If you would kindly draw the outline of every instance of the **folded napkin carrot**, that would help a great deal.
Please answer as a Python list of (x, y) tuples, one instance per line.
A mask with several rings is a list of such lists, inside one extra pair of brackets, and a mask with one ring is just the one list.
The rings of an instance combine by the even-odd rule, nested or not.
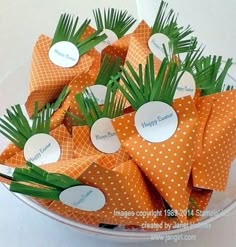
[(232, 90), (226, 92), (218, 93), (201, 97), (197, 106), (199, 118), (199, 124), (197, 130), (197, 138), (196, 151), (194, 156), (193, 175), (193, 182), (195, 187), (219, 191), (224, 191), (226, 187), (232, 161), (236, 158), (236, 116), (235, 106), (236, 98), (236, 90)]
[[(136, 57), (132, 57), (134, 52), (138, 57), (139, 55), (139, 49), (142, 51), (146, 49), (141, 49), (147, 47), (147, 40), (149, 39), (150, 35), (150, 28), (146, 23), (145, 21), (141, 21), (132, 33), (126, 35), (111, 45), (107, 46), (102, 52), (102, 56), (107, 55), (111, 57), (120, 57), (123, 65), (124, 63), (125, 65), (125, 61), (131, 61), (135, 60), (136, 62)], [(134, 38), (139, 41), (138, 42), (138, 46), (136, 47), (137, 43), (134, 43), (133, 46), (131, 42), (132, 38)], [(136, 52), (135, 48), (137, 48), (138, 52)], [(146, 52), (150, 53), (150, 50)], [(137, 64), (137, 62), (135, 63), (133, 64)], [(139, 44), (141, 43), (142, 45)], [(140, 46), (141, 48), (138, 47)]]
[[(62, 91), (56, 101), (50, 103), (50, 116), (51, 114), (50, 121), (50, 130), (52, 130), (58, 127), (63, 123), (65, 116), (66, 111), (68, 110), (69, 106), (68, 102), (64, 102), (70, 92), (70, 90), (66, 87), (64, 87)], [(0, 162), (5, 163), (3, 162), (16, 154), (16, 153), (20, 152), (21, 149), (13, 144), (14, 143), (11, 143), (7, 145), (7, 146), (0, 155)]]
[[(65, 160), (72, 159), (73, 157), (73, 146), (72, 139), (69, 133), (64, 125), (62, 125), (60, 126), (49, 133), (58, 143), (61, 151), (59, 160)], [(13, 167), (21, 167), (26, 161), (25, 157), (24, 156), (24, 152), (25, 151), (21, 150), (13, 156), (4, 162), (7, 165), (9, 165)]]
[[(152, 144), (146, 141), (141, 137), (139, 135), (134, 126), (134, 113), (114, 119), (113, 124), (117, 134), (121, 141), (122, 145), (129, 154), (137, 163), (166, 201), (170, 204), (172, 208), (178, 211), (183, 211), (187, 209), (188, 203), (188, 198), (186, 195), (187, 183), (191, 171), (192, 163), (192, 154), (194, 147), (194, 142), (197, 118), (194, 105), (191, 99), (187, 98), (183, 100), (177, 100), (173, 105), (174, 108), (178, 113), (180, 123), (177, 130), (176, 135), (171, 138), (162, 144)], [(185, 113), (186, 107), (192, 112)], [(173, 163), (178, 165), (173, 167)]]
[(81, 118), (72, 115), (75, 121), (77, 121), (79, 126), (74, 126), (72, 130), (73, 148), (74, 154), (74, 158), (81, 158), (85, 156), (98, 155), (105, 152), (107, 156), (115, 158), (115, 165), (119, 165), (119, 164), (129, 160), (129, 155), (120, 147), (120, 143), (115, 134), (110, 122), (112, 118), (119, 116), (123, 113), (124, 107), (124, 100), (121, 98), (116, 100), (116, 93), (117, 89), (111, 84), (107, 84), (107, 90), (103, 107), (101, 108), (96, 98), (88, 90), (79, 94), (75, 97), (79, 108), (80, 108), (83, 118)]
[[(40, 168), (27, 161), (25, 168), (14, 168), (0, 165), (0, 181), (8, 184), (11, 191), (30, 196), (40, 204), (61, 216), (75, 220), (81, 223), (97, 226), (103, 224), (124, 225), (131, 224), (144, 230), (163, 231), (177, 228), (181, 225), (177, 218), (173, 217), (173, 213), (165, 208), (160, 196), (148, 180), (142, 176), (135, 163), (131, 160), (113, 169), (107, 167), (107, 161), (100, 155), (71, 160), (57, 162), (52, 164), (44, 165)], [(105, 203), (100, 210), (82, 210), (68, 204), (68, 201), (63, 201), (61, 194), (65, 190), (83, 185), (92, 186), (89, 188), (98, 188), (105, 194)], [(197, 210), (196, 214), (200, 215), (205, 209), (211, 196), (211, 191), (192, 189), (188, 210), (189, 216), (188, 221), (192, 223), (196, 222), (196, 218), (194, 209)], [(78, 190), (77, 197), (81, 197)], [(83, 197), (84, 202), (87, 197)], [(92, 164), (90, 162), (97, 162)]]
[(96, 212), (87, 212), (80, 210), (71, 208), (65, 205), (60, 202), (56, 201), (50, 205), (49, 210), (68, 218), (79, 221), (84, 217), (84, 221), (88, 218), (88, 224), (91, 220), (90, 216), (96, 216), (96, 218), (100, 219), (100, 223), (112, 224), (116, 225), (123, 224), (121, 225), (129, 224), (140, 225), (146, 221), (151, 222), (157, 222), (161, 219), (153, 217), (146, 217), (127, 215), (127, 217), (121, 216), (126, 212), (134, 211), (133, 212), (143, 211), (150, 212), (157, 210), (156, 205), (154, 206), (141, 173), (133, 161), (129, 161), (123, 164), (122, 164), (114, 170), (108, 170), (95, 163), (89, 166), (83, 173), (79, 174), (77, 179), (83, 183), (100, 188), (103, 192), (105, 194), (106, 202), (105, 206), (100, 210)]
[(231, 164), (235, 157), (235, 150), (236, 146), (235, 141), (235, 112), (234, 108), (235, 102), (235, 91), (221, 92), (231, 88), (225, 87), (226, 76), (232, 64), (232, 59), (227, 60), (224, 66), (222, 66), (222, 57), (213, 56), (203, 57), (196, 63), (196, 72), (200, 74), (204, 70), (208, 67), (212, 71), (209, 80), (204, 80), (198, 85), (201, 90), (201, 96), (196, 103), (199, 117), (199, 122), (197, 132), (197, 147), (194, 157), (193, 176), (194, 186), (196, 187), (220, 191), (224, 191), (226, 187)]
[[(43, 166), (43, 168), (50, 172), (64, 174), (87, 184), (101, 188), (105, 193), (106, 197), (112, 202), (112, 206), (108, 203), (107, 207), (97, 212), (90, 213), (75, 209), (62, 204), (61, 202), (57, 201), (52, 202), (48, 208), (52, 211), (58, 214), (81, 223), (98, 226), (98, 223), (117, 225), (124, 225), (131, 224), (142, 229), (157, 231), (164, 230), (169, 230), (164, 223), (168, 223), (171, 228), (176, 228), (180, 223), (177, 218), (167, 217), (167, 212), (164, 207), (163, 203), (159, 194), (153, 187), (148, 180), (144, 179), (139, 173), (135, 163), (133, 161), (129, 161), (112, 169), (107, 167), (107, 163), (101, 155), (91, 157), (53, 164)], [(189, 206), (188, 210), (195, 215), (188, 218), (188, 223), (193, 223), (197, 221), (202, 213), (206, 208), (213, 192), (205, 190), (197, 190), (193, 188), (188, 191), (190, 198)], [(131, 212), (130, 216), (124, 216), (125, 212)], [(89, 166), (89, 164), (93, 160), (97, 163)], [(127, 182), (123, 182), (122, 177), (128, 179)], [(132, 196), (128, 193), (128, 189), (132, 192)], [(140, 196), (135, 196), (137, 192)], [(142, 197), (142, 202), (138, 199)], [(123, 210), (119, 209), (120, 206)]]
[[(13, 143), (3, 152), (2, 159), (4, 163), (14, 167), (20, 167), (26, 162), (26, 158), (30, 158), (38, 160), (42, 160), (39, 162), (46, 162), (47, 160), (44, 155), (46, 154), (48, 158), (47, 152), (52, 148), (51, 152), (56, 152), (58, 156), (58, 159), (64, 160), (65, 159), (71, 159), (73, 156), (72, 145), (72, 141), (71, 137), (69, 133), (63, 125), (60, 126), (50, 132), (50, 120), (52, 112), (52, 109), (49, 104), (40, 112), (38, 112), (38, 107), (36, 102), (32, 123), (28, 122), (28, 120), (22, 111), (21, 107), (18, 105), (10, 109), (12, 110), (7, 110), (7, 114), (0, 121), (0, 132)], [(29, 142), (35, 142), (30, 145)], [(54, 153), (53, 155), (48, 155), (53, 157)]]
[[(72, 79), (73, 79), (81, 73), (88, 71), (94, 62), (94, 58), (85, 54), (85, 53), (107, 37), (104, 35), (98, 36), (99, 32), (96, 32), (82, 40), (81, 39), (89, 25), (90, 21), (86, 20), (79, 28), (77, 26), (78, 18), (74, 21), (68, 14), (61, 15), (56, 31), (52, 40), (44, 35), (40, 36), (34, 48), (32, 58), (28, 98), (26, 102), (26, 109), (31, 117), (33, 113), (34, 102), (38, 100), (40, 109), (48, 102), (53, 101), (59, 94), (63, 87), (69, 84)], [(49, 56), (49, 54), (53, 46), (62, 42), (67, 42), (75, 45), (76, 49), (78, 49), (80, 57), (77, 63), (72, 67), (62, 67), (54, 64)], [(55, 50), (58, 54), (62, 54), (58, 49), (56, 47)]]
[(172, 9), (168, 13), (167, 10), (168, 4), (162, 1), (159, 8), (155, 21), (151, 29), (143, 20), (140, 25), (139, 29), (133, 34), (131, 39), (129, 48), (126, 59), (133, 67), (138, 72), (138, 65), (143, 64), (144, 66), (147, 56), (152, 52), (155, 56), (156, 62), (157, 64), (156, 69), (156, 73), (160, 66), (161, 62), (166, 55), (170, 56), (174, 56), (183, 53), (189, 52), (194, 50), (196, 46), (195, 38), (189, 37), (193, 31), (191, 29), (189, 26), (187, 28), (181, 27), (177, 24), (178, 17)]
[[(147, 186), (141, 172), (133, 161), (129, 161), (112, 170), (107, 169), (99, 164), (89, 164), (91, 157), (86, 160), (77, 160), (70, 163), (66, 160), (67, 168), (71, 167), (74, 171), (73, 177), (76, 173), (76, 179), (70, 177), (62, 173), (57, 173), (63, 169), (63, 164), (57, 163), (45, 166), (43, 167), (55, 171), (53, 172), (48, 172), (41, 168), (29, 162), (28, 161), (25, 168), (8, 169), (6, 166), (0, 166), (1, 176), (11, 179), (10, 188), (11, 191), (19, 193), (37, 198), (53, 200), (48, 209), (65, 217), (73, 218), (75, 220), (81, 220), (82, 216), (90, 223), (91, 219), (95, 219), (97, 224), (97, 219), (106, 224), (134, 224), (139, 225), (147, 220), (151, 222), (158, 222), (160, 218), (151, 216), (143, 217), (137, 214), (124, 217), (121, 213), (130, 211), (137, 212), (151, 212), (157, 209), (153, 202), (148, 192)], [(100, 208), (96, 210), (92, 210), (93, 204), (96, 205), (102, 193), (104, 201)], [(83, 187), (89, 189), (91, 193), (82, 196), (79, 191)], [(98, 198), (94, 197), (95, 201), (90, 201), (89, 196), (93, 193), (97, 193), (99, 189)], [(70, 189), (70, 194), (67, 194), (67, 197), (63, 197), (63, 193)], [(72, 195), (71, 189), (78, 189), (78, 192)], [(70, 200), (75, 200), (76, 204), (70, 204)], [(99, 162), (99, 158), (92, 157)]]
[(97, 91), (97, 93), (93, 90), (94, 93), (99, 95), (95, 95), (95, 97), (99, 98), (99, 104), (103, 104), (104, 99), (106, 92), (106, 87), (112, 77), (115, 77), (120, 70), (120, 62), (121, 62), (119, 58), (110, 58), (109, 56), (105, 56), (102, 61), (101, 66), (99, 64), (99, 72), (95, 78), (89, 73), (84, 73), (79, 76), (72, 81), (69, 85), (69, 89), (71, 93), (70, 93), (65, 102), (66, 105), (69, 104), (69, 108), (65, 117), (64, 123), (70, 132), (72, 132), (72, 126), (74, 125), (73, 120), (70, 116), (72, 114), (78, 117), (82, 117), (82, 114), (75, 99), (75, 96), (80, 93), (87, 88), (91, 90), (95, 87)]
[[(187, 188), (192, 166), (192, 154), (194, 149), (197, 118), (196, 110), (193, 101), (188, 97), (177, 100), (172, 103), (175, 92), (179, 79), (179, 67), (175, 62), (164, 59), (158, 74), (155, 76), (154, 65), (154, 60), (151, 54), (144, 69), (139, 65), (139, 73), (135, 72), (133, 67), (128, 63), (129, 71), (122, 67), (123, 73), (120, 78), (124, 81), (124, 86), (117, 84), (121, 91), (127, 99), (136, 112), (135, 112), (113, 119), (113, 125), (122, 145), (131, 157), (138, 165), (172, 209), (178, 212), (186, 210), (188, 206), (189, 196), (187, 192)], [(160, 132), (152, 127), (159, 126), (158, 119), (164, 120), (168, 118), (163, 115), (171, 113), (166, 104), (172, 105), (173, 109), (172, 111), (177, 113), (177, 121), (176, 130), (162, 140), (158, 139), (164, 135), (169, 132), (168, 121), (166, 128)], [(160, 112), (154, 112), (154, 108), (147, 108), (142, 118), (141, 130), (136, 128), (140, 125), (137, 121), (140, 117), (137, 115), (140, 109), (152, 104), (161, 106), (165, 109)], [(187, 216), (181, 215), (177, 215), (180, 221), (185, 221)], [(147, 135), (149, 132), (149, 138), (143, 134), (142, 129), (147, 129)], [(145, 116), (149, 111), (153, 112), (151, 115)], [(167, 116), (172, 117), (174, 113)], [(149, 122), (152, 118), (154, 122)], [(157, 121), (154, 120), (158, 117)]]

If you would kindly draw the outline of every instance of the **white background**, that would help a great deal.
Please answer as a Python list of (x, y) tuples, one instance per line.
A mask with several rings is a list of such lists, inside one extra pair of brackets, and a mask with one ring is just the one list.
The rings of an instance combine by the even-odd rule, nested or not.
[[(98, 0), (39, 0), (0, 0), (0, 82), (1, 86), (0, 93), (0, 113), (6, 105), (20, 101), (26, 94), (27, 76), (19, 79), (18, 74), (29, 70), (29, 64), (32, 48), (38, 36), (42, 33), (52, 36), (59, 15), (64, 12), (68, 12), (79, 15), (83, 19), (88, 16), (91, 16), (91, 8), (110, 6), (128, 9), (133, 15), (137, 16), (137, 11), (135, 0), (118, 1)], [(102, 246), (125, 246), (127, 245), (96, 239), (83, 235), (76, 230), (48, 218), (25, 205), (0, 185), (0, 246), (13, 247), (51, 247)], [(236, 19), (235, 15), (236, 11), (236, 0), (219, 1), (209, 0), (170, 0), (170, 5), (180, 13), (180, 22), (184, 24), (190, 24), (196, 32), (200, 41), (207, 45), (206, 52), (217, 54), (236, 58), (236, 32), (235, 27)], [(236, 211), (225, 217), (212, 224), (211, 230), (205, 230), (201, 229), (188, 233), (197, 235), (197, 241), (189, 243), (185, 242), (174, 243), (152, 242), (145, 244), (141, 243), (127, 246), (190, 246), (226, 246), (228, 247), (235, 246), (236, 238)], [(156, 0), (140, 0), (139, 14), (150, 21), (154, 13), (153, 8), (160, 1)], [(141, 5), (145, 2), (151, 6), (148, 10)], [(16, 97), (10, 98), (12, 91), (17, 91)], [(10, 81), (11, 91), (8, 85), (3, 84), (5, 80)], [(235, 77), (236, 73), (233, 69), (231, 74)], [(17, 72), (12, 75), (13, 70)]]

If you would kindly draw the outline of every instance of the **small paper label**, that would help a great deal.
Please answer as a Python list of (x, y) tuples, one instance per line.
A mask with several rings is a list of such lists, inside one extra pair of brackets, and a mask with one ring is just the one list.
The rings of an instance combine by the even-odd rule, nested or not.
[[(183, 98), (181, 97), (192, 96), (190, 97), (194, 98), (196, 91), (196, 83), (194, 78), (192, 74), (187, 71), (185, 71), (180, 80), (177, 87), (175, 94), (174, 99)], [(182, 73), (181, 71), (180, 73)]]
[(138, 132), (144, 139), (150, 142), (157, 143), (165, 141), (169, 139), (175, 132), (178, 126), (178, 119), (177, 115), (175, 111), (172, 107), (165, 103), (157, 101), (153, 101), (145, 104), (139, 108), (135, 115), (135, 125)]
[(91, 129), (91, 133), (90, 134), (93, 145), (101, 152), (109, 154), (117, 152), (120, 148), (121, 144), (116, 134), (110, 119), (108, 118), (101, 118), (95, 122)]
[(56, 162), (60, 159), (61, 151), (60, 147), (57, 141), (51, 136), (47, 134), (37, 134), (33, 136), (32, 136), (26, 143), (24, 147), (24, 156), (26, 160), (36, 165), (40, 165), (52, 163)]
[(49, 53), (49, 57), (51, 61), (52, 62), (56, 65), (65, 68), (69, 68), (74, 66), (78, 63), (79, 59), (79, 51), (77, 47), (72, 43), (67, 41), (62, 41), (55, 44), (50, 48)]
[(107, 35), (107, 39), (106, 39), (97, 45), (95, 48), (100, 54), (104, 48), (105, 49), (107, 46), (111, 45), (117, 41), (118, 39), (117, 35), (111, 30), (107, 29), (104, 29), (102, 33), (100, 34), (105, 34)]
[(80, 185), (80, 186), (71, 187), (71, 188), (65, 190), (61, 193), (59, 197), (60, 201), (66, 205), (67, 205), (74, 208), (86, 211), (97, 211), (103, 208), (106, 202), (106, 200), (104, 194), (98, 189), (94, 187), (84, 185)]
[(163, 60), (166, 56), (163, 46), (164, 44), (168, 53), (169, 49), (169, 45), (170, 39), (165, 35), (161, 33), (157, 33), (153, 35), (152, 35), (149, 40), (148, 43), (149, 48), (154, 55), (161, 60)]
[(92, 86), (87, 88), (88, 90), (89, 95), (92, 99), (94, 96), (97, 101), (99, 105), (103, 105), (105, 102), (106, 95), (107, 91), (107, 87), (103, 85), (94, 85)]
[(0, 174), (4, 175), (11, 178), (13, 177), (13, 172), (14, 174), (15, 169), (11, 167), (3, 165), (0, 165)]

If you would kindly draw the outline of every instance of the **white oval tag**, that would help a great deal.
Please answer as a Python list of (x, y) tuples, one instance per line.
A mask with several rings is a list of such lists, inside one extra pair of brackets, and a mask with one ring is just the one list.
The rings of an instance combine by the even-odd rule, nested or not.
[(69, 68), (75, 66), (78, 62), (80, 57), (78, 48), (72, 43), (67, 41), (62, 41), (55, 44), (50, 48), (49, 53), (49, 57), (51, 61), (52, 62), (56, 65), (65, 68)]
[(90, 135), (93, 145), (101, 152), (109, 154), (117, 152), (120, 149), (121, 145), (120, 141), (117, 136), (114, 129), (110, 118), (101, 118), (94, 123), (91, 129)]
[[(195, 80), (193, 76), (190, 72), (186, 71), (185, 71), (180, 80), (177, 87), (175, 94), (174, 99), (183, 98), (181, 97), (191, 96), (193, 99), (196, 93), (196, 84)], [(178, 72), (181, 73), (183, 72)]]
[(111, 30), (107, 29), (104, 29), (102, 33), (100, 34), (105, 34), (107, 35), (107, 39), (106, 39), (97, 45), (95, 48), (100, 54), (104, 48), (105, 49), (107, 46), (111, 45), (117, 41), (118, 39), (117, 35)]
[(106, 200), (104, 194), (98, 189), (94, 187), (84, 185), (80, 185), (80, 186), (71, 187), (71, 188), (65, 190), (61, 193), (59, 197), (60, 201), (66, 205), (67, 205), (74, 208), (86, 211), (97, 211), (103, 208), (106, 202)]
[(36, 165), (40, 165), (52, 163), (56, 162), (60, 159), (61, 151), (60, 147), (57, 141), (51, 136), (47, 134), (37, 134), (31, 137), (26, 143), (24, 147), (24, 156), (26, 160)]
[(139, 134), (146, 140), (150, 142), (157, 143), (165, 141), (169, 139), (175, 132), (178, 126), (178, 119), (177, 115), (175, 111), (172, 107), (165, 103), (157, 101), (153, 101), (145, 104), (139, 108), (135, 115), (135, 126)]
[(103, 85), (94, 85), (92, 86), (87, 88), (88, 92), (90, 97), (93, 98), (93, 96), (95, 97), (99, 105), (103, 105), (105, 102), (106, 95), (107, 91), (107, 87)]
[(163, 60), (166, 56), (166, 55), (164, 51), (163, 45), (165, 45), (168, 53), (169, 49), (169, 45), (170, 39), (165, 35), (161, 33), (156, 33), (151, 36), (148, 42), (148, 44), (149, 48), (154, 55), (161, 60)]

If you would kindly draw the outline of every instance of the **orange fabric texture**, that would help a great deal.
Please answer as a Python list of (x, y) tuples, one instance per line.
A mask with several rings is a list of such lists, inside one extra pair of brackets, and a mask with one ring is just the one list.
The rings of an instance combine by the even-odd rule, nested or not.
[[(99, 155), (103, 154), (103, 153), (96, 149), (92, 143), (90, 137), (90, 128), (87, 126), (82, 126), (78, 127), (73, 127), (73, 131), (72, 138), (73, 142), (74, 158), (80, 158), (86, 156)], [(106, 154), (107, 157), (110, 157), (110, 161), (108, 158), (108, 163), (110, 163), (116, 166), (130, 159), (129, 155), (125, 152), (123, 148), (120, 149), (120, 150), (113, 154)]]
[[(50, 129), (51, 131), (59, 127), (63, 123), (65, 116), (66, 112), (68, 108), (69, 107), (68, 102), (64, 102), (60, 108), (56, 111), (53, 114), (50, 121)], [(4, 163), (7, 160), (21, 151), (20, 148), (16, 147), (13, 143), (9, 143), (5, 149), (4, 149), (0, 155), (0, 162)]]
[[(194, 150), (196, 125), (197, 121), (197, 115), (195, 107), (191, 98), (187, 97), (175, 101), (173, 107), (177, 113), (179, 121), (178, 129), (172, 137), (163, 143), (150, 143), (144, 140), (138, 133), (134, 124), (134, 120), (135, 112), (120, 117), (113, 120), (113, 125), (118, 136), (124, 148), (138, 165), (173, 210), (182, 211), (186, 210), (188, 206), (189, 194), (187, 191), (187, 187), (192, 167), (192, 155)], [(186, 216), (179, 215), (179, 219), (182, 221), (186, 221)]]
[(72, 208), (65, 205), (58, 201), (54, 202), (50, 205), (49, 209), (61, 215), (80, 221), (83, 215), (86, 222), (89, 215), (88, 221), (91, 221), (91, 216), (96, 216), (100, 223), (113, 224), (140, 224), (146, 221), (154, 222), (160, 220), (152, 217), (142, 218), (144, 217), (133, 216), (123, 217), (114, 213), (116, 211), (120, 212), (129, 211), (145, 211), (150, 212), (156, 209), (150, 196), (148, 190), (148, 188), (138, 168), (134, 162), (130, 160), (114, 170), (109, 170), (97, 164), (92, 164), (81, 174), (78, 173), (78, 180), (85, 184), (99, 188), (104, 194), (106, 198), (106, 204), (102, 209), (96, 212), (88, 212)]
[[(88, 72), (91, 77), (95, 80), (99, 71), (101, 59), (101, 54), (98, 52), (97, 52), (95, 48), (94, 48), (90, 50), (85, 54), (93, 58), (93, 62), (91, 67), (90, 68)], [(96, 30), (90, 26), (86, 29), (86, 30), (84, 34), (81, 39), (82, 40), (93, 34)]]
[(94, 162), (105, 168), (109, 170), (112, 170), (115, 166), (114, 161), (116, 160), (112, 159), (113, 163), (106, 162), (112, 158), (110, 158), (105, 155), (101, 154), (99, 155), (89, 156), (85, 156), (81, 158), (77, 159), (73, 159), (60, 161), (55, 163), (43, 165), (42, 168), (49, 172), (63, 174), (77, 180), (79, 175), (81, 174)]
[(196, 152), (194, 156), (193, 175), (193, 182), (195, 187), (219, 191), (224, 191), (226, 187), (232, 161), (236, 158), (236, 90), (201, 97), (197, 106), (199, 118), (199, 125), (197, 131), (197, 138)]
[(65, 103), (63, 103), (61, 107), (57, 110), (54, 113), (51, 118), (50, 123), (50, 130), (52, 130), (63, 124), (65, 117), (67, 111), (69, 107), (69, 105)]
[(38, 101), (40, 109), (46, 104), (56, 99), (64, 86), (68, 85), (73, 78), (79, 74), (88, 71), (91, 66), (92, 66), (93, 58), (85, 54), (80, 59), (77, 65), (71, 68), (62, 68), (53, 64), (49, 59), (48, 54), (50, 47), (51, 43), (51, 39), (45, 35), (41, 35), (38, 40), (33, 50), (32, 60), (31, 65), (30, 80), (29, 87), (29, 95), (25, 105), (30, 117), (32, 116), (35, 102)]
[(128, 34), (130, 35), (126, 35), (111, 45), (107, 46), (102, 52), (102, 57), (104, 58), (105, 55), (107, 55), (111, 58), (117, 58), (117, 57), (121, 58), (121, 63), (124, 64), (126, 57), (129, 45), (130, 39), (132, 34)]
[(16, 146), (12, 143), (8, 144), (7, 146), (0, 155), (0, 161), (1, 163), (5, 163), (5, 161), (9, 159), (16, 154), (22, 150)]
[[(126, 57), (126, 61), (128, 61), (133, 67), (137, 72), (139, 64), (146, 65), (147, 58), (148, 56), (151, 52), (148, 46), (148, 41), (151, 35), (151, 28), (143, 21), (142, 21), (138, 28), (132, 35), (132, 37), (130, 41), (128, 52)], [(154, 56), (155, 66), (155, 70), (157, 73), (159, 69), (161, 64), (161, 60), (158, 58)]]
[(193, 206), (189, 208), (191, 209), (189, 210), (193, 210), (193, 214), (194, 214), (193, 218), (189, 219), (189, 223), (193, 224), (197, 222), (198, 222), (201, 217), (202, 212), (203, 212), (206, 210), (212, 196), (213, 192), (214, 191), (209, 190), (199, 189), (193, 188), (191, 192), (191, 196), (190, 196), (195, 202), (198, 208), (199, 209), (194, 208)]
[[(68, 88), (70, 89), (70, 93), (66, 99), (65, 102), (65, 104), (69, 104), (69, 107), (68, 111), (73, 114), (81, 118), (82, 116), (75, 98), (76, 95), (81, 92), (87, 87), (94, 85), (95, 78), (88, 73), (83, 73), (77, 77), (69, 84)], [(64, 124), (67, 128), (70, 133), (72, 132), (72, 130), (73, 122), (70, 116), (66, 115), (64, 120)]]
[[(178, 219), (170, 219), (165, 217), (163, 204), (158, 193), (150, 182), (143, 177), (136, 165), (132, 160), (126, 162), (118, 166), (113, 169), (109, 166), (107, 161), (108, 157), (103, 155), (99, 155), (95, 156), (90, 156), (79, 159), (58, 162), (53, 164), (44, 165), (42, 168), (50, 172), (63, 174), (78, 180), (84, 184), (96, 187), (104, 192), (106, 199), (106, 204), (104, 208), (96, 212), (88, 212), (72, 208), (57, 201), (55, 201), (47, 205), (49, 210), (64, 217), (89, 225), (99, 225), (99, 223), (124, 225), (128, 224), (148, 230), (167, 230), (164, 223), (168, 223), (173, 228), (179, 223)], [(191, 189), (189, 185), (188, 190), (188, 196), (191, 196), (198, 205), (199, 210), (204, 210), (207, 206), (212, 193), (211, 191)], [(113, 213), (116, 212), (134, 212), (135, 216), (126, 217)], [(143, 211), (147, 213), (156, 212), (160, 212), (155, 216), (152, 215), (144, 216), (139, 213)], [(199, 217), (195, 217), (190, 220), (188, 219), (189, 224), (197, 221)], [(156, 222), (158, 229), (151, 227), (148, 225)], [(149, 223), (144, 226), (143, 223)]]
[[(73, 152), (72, 139), (65, 127), (66, 126), (62, 125), (50, 132), (50, 135), (56, 139), (61, 149), (61, 153), (60, 160), (65, 160), (74, 158), (73, 157)], [(20, 150), (20, 151), (10, 158), (4, 161), (4, 164), (7, 165), (14, 167), (23, 167), (26, 161), (24, 157), (24, 154), (22, 150)]]
[[(59, 115), (59, 117), (56, 117), (51, 120), (54, 127), (58, 127), (58, 122), (60, 123), (64, 123), (67, 128), (71, 134), (73, 124), (70, 117), (69, 117), (65, 114), (67, 110), (72, 113), (76, 115), (81, 117), (81, 115), (78, 109), (78, 106), (76, 102), (74, 96), (83, 91), (86, 87), (93, 85), (97, 77), (100, 68), (101, 56), (93, 47), (86, 55), (87, 55), (93, 58), (93, 61), (91, 66), (88, 71), (85, 72), (77, 75), (69, 84), (68, 87), (70, 91), (70, 93), (66, 99), (62, 107), (64, 109), (58, 109), (59, 113), (54, 113)], [(95, 32), (95, 31), (92, 27), (88, 27), (83, 37), (82, 36), (82, 40)]]
[(121, 58), (122, 64), (124, 64), (126, 59), (127, 53), (129, 49), (130, 43), (131, 38), (134, 36), (138, 37), (143, 37), (143, 36), (149, 28), (145, 22), (143, 20), (135, 29), (131, 34), (127, 34), (111, 45), (107, 46), (102, 52), (102, 56), (103, 58), (106, 54), (107, 55), (112, 58), (116, 58), (117, 57)]

